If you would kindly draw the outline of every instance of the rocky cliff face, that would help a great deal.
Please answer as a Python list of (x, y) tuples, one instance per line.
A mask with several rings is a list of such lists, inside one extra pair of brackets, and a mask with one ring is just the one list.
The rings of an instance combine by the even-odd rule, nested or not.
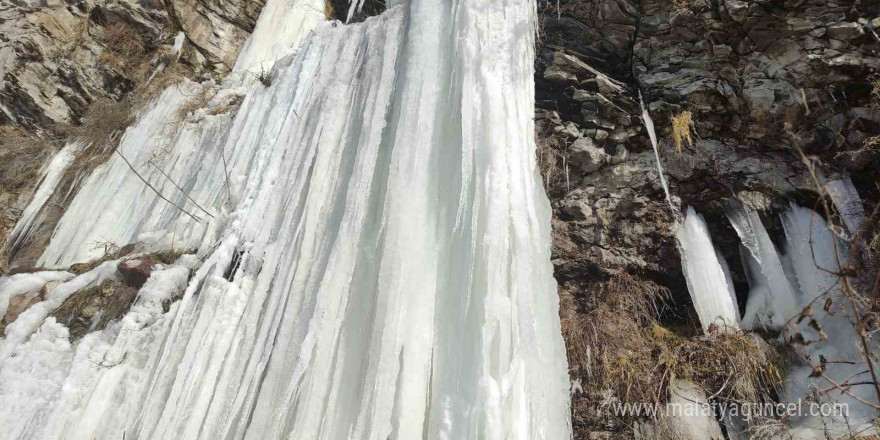
[[(554, 208), (554, 259), (562, 297), (571, 296), (569, 320), (577, 320), (596, 285), (622, 271), (669, 288), (675, 304), (664, 318), (673, 324), (688, 327), (689, 301), (674, 240), (673, 219), (688, 204), (705, 214), (719, 249), (729, 262), (739, 263), (737, 236), (722, 213), (721, 200), (735, 197), (759, 210), (769, 225), (778, 225), (777, 213), (792, 200), (808, 205), (816, 200), (815, 183), (806, 164), (815, 165), (820, 180), (850, 175), (865, 200), (877, 203), (880, 163), (869, 139), (880, 134), (880, 112), (872, 105), (873, 79), (880, 64), (877, 28), (880, 24), (877, 2), (844, 2), (804, 0), (742, 2), (738, 0), (631, 1), (627, 0), (564, 0), (539, 3), (541, 42), (536, 69), (537, 99), (536, 126), (540, 160)], [(670, 183), (674, 208), (667, 205), (639, 106), (640, 94), (657, 127), (662, 164)], [(607, 420), (588, 419), (583, 400), (598, 396), (575, 397), (575, 418), (583, 436)], [(675, 145), (671, 118), (686, 113), (694, 123), (688, 138)], [(739, 301), (743, 302), (749, 289), (739, 264), (731, 264)], [(579, 407), (585, 415), (578, 420)]]
[(259, 0), (249, 1), (209, 0), (193, 1), (53, 1), (0, 5), (0, 124), (22, 126), (35, 130), (46, 130), (57, 124), (78, 124), (91, 103), (100, 98), (107, 97), (118, 99), (134, 87), (140, 72), (128, 63), (138, 64), (141, 57), (154, 62), (160, 50), (169, 48), (177, 31), (185, 32), (189, 48), (183, 59), (197, 71), (227, 72), (232, 66), (243, 43), (253, 28), (264, 2)]
[[(124, 122), (165, 85), (186, 78), (199, 80), (207, 76), (221, 77), (231, 69), (241, 47), (255, 25), (264, 0), (208, 0), (192, 1), (19, 0), (0, 6), (0, 127), (3, 131), (0, 147), (5, 166), (0, 166), (0, 200), (5, 201), (0, 208), (0, 251), (3, 255), (0, 269), (6, 270), (6, 238), (26, 205), (39, 177), (39, 168), (46, 158), (59, 149), (70, 134), (87, 134), (91, 141), (103, 144), (107, 140), (97, 138), (121, 127), (108, 127), (107, 118)], [(183, 32), (186, 38), (178, 62), (164, 71), (166, 78), (155, 77), (148, 88), (148, 79), (165, 60), (179, 32)], [(53, 226), (52, 219), (62, 214), (67, 200), (60, 196), (47, 203), (46, 220), (40, 235), (49, 236)], [(38, 240), (18, 258), (26, 263), (39, 253), (44, 241)], [(79, 181), (78, 176), (68, 176), (63, 189)]]

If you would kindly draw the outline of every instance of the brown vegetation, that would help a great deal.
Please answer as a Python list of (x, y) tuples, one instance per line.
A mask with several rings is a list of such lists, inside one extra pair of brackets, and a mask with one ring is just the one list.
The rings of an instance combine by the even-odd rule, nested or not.
[(20, 129), (6, 126), (0, 126), (0, 273), (5, 273), (8, 269), (8, 247), (7, 237), (14, 227), (17, 219), (21, 213), (17, 201), (20, 195), (31, 192), (40, 180), (42, 167), (49, 159), (54, 152), (58, 145), (53, 139), (40, 137), (26, 132)]
[[(607, 423), (609, 414), (602, 413), (602, 402), (614, 400), (624, 403), (664, 403), (667, 398), (667, 387), (672, 379), (686, 379), (698, 384), (710, 394), (729, 400), (755, 402), (775, 398), (775, 386), (782, 384), (783, 359), (758, 338), (744, 333), (715, 331), (706, 336), (688, 337), (663, 327), (658, 319), (660, 307), (669, 297), (669, 291), (656, 283), (621, 273), (585, 287), (586, 297), (576, 296), (566, 288), (561, 289), (561, 313), (563, 333), (566, 341), (572, 380), (578, 380), (584, 392), (573, 395), (573, 420), (576, 425), (591, 425)], [(629, 425), (638, 420), (627, 419), (617, 421)]]
[(694, 143), (692, 133), (695, 133), (695, 121), (694, 123), (692, 112), (688, 110), (685, 110), (671, 117), (672, 131), (673, 140), (676, 147), (676, 152), (681, 153), (684, 143), (688, 143), (688, 146), (693, 147)]
[(60, 323), (68, 327), (71, 341), (75, 341), (81, 338), (91, 331), (104, 329), (108, 323), (121, 319), (127, 312), (137, 296), (137, 289), (112, 280), (108, 280), (99, 285), (77, 291), (65, 300), (60, 307), (51, 314)]
[(177, 110), (177, 121), (183, 121), (187, 119), (188, 114), (199, 109), (206, 107), (212, 96), (211, 89), (207, 87), (202, 87), (199, 92), (188, 98), (186, 102), (181, 105)]

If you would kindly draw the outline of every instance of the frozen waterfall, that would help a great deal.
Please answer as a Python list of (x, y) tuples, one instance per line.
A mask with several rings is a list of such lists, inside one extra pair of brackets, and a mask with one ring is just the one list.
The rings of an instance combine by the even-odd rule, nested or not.
[[(310, 1), (270, 0), (265, 10), (296, 18), (293, 33), (286, 20), (264, 14), (235, 69), (263, 68), (275, 58), (272, 86), (241, 80), (184, 84), (162, 93), (123, 136), (118, 153), (91, 175), (61, 220), (40, 264), (58, 268), (95, 257), (94, 242), (143, 243), (149, 249), (195, 249), (199, 254), (156, 268), (124, 319), (73, 344), (49, 312), (72, 291), (113, 276), (114, 261), (52, 287), (48, 300), (23, 313), (0, 342), (0, 399), (17, 403), (0, 408), (3, 435), (18, 439), (569, 439), (571, 435), (567, 367), (550, 256), (550, 207), (538, 176), (533, 135), (533, 71), (536, 7), (532, 0), (448, 1), (414, 0), (353, 26), (298, 16), (297, 7)], [(179, 109), (198, 92), (214, 97), (179, 123)], [(130, 169), (126, 160), (163, 195), (150, 191)], [(242, 98), (235, 117), (222, 111)], [(163, 303), (180, 296), (166, 313)]]
[(741, 256), (750, 287), (750, 292), (742, 324), (745, 329), (763, 328), (780, 330), (788, 320), (799, 312), (800, 296), (791, 285), (775, 246), (763, 225), (757, 211), (733, 199), (726, 204), (727, 215), (742, 242)]
[[(847, 413), (820, 417), (808, 408), (790, 420), (793, 438), (814, 439), (837, 438), (851, 432), (871, 433), (867, 429), (872, 419), (878, 416), (877, 411), (863, 402), (878, 402), (873, 386), (851, 386), (847, 393), (837, 389), (832, 384), (864, 383), (868, 370), (852, 320), (852, 309), (840, 288), (839, 268), (848, 256), (844, 242), (838, 239), (823, 217), (810, 209), (791, 204), (780, 217), (785, 236), (784, 253), (778, 252), (756, 211), (738, 201), (730, 200), (725, 204), (728, 217), (742, 241), (741, 254), (750, 289), (747, 305), (742, 324), (744, 328), (780, 331), (781, 341), (795, 341), (792, 346), (798, 360), (788, 367), (784, 389), (780, 396), (782, 402), (798, 403), (813, 395), (818, 389), (825, 389), (822, 400), (846, 405)], [(848, 190), (842, 182), (839, 194), (832, 197), (848, 226), (857, 228), (861, 202), (854, 188)], [(820, 365), (824, 376), (817, 377), (814, 368)], [(870, 349), (876, 351), (880, 348), (874, 345)]]
[(75, 159), (78, 152), (85, 146), (80, 142), (70, 142), (55, 154), (43, 171), (43, 174), (30, 202), (24, 210), (9, 237), (10, 248), (14, 250), (29, 238), (32, 233), (32, 229), (38, 222), (41, 210), (54, 192), (68, 167)]
[[(845, 261), (847, 253), (843, 243), (839, 241), (823, 218), (811, 210), (792, 204), (782, 217), (786, 238), (786, 256), (791, 262), (790, 266), (802, 296), (798, 309), (809, 307), (810, 301), (818, 300), (811, 308), (811, 318), (791, 324), (790, 334), (799, 333), (809, 344), (798, 348), (799, 354), (817, 366), (823, 358), (829, 362), (824, 369), (825, 376), (836, 383), (858, 383), (868, 379), (866, 365), (852, 320), (852, 309), (840, 289), (837, 270)], [(823, 438), (826, 431), (833, 435), (844, 435), (852, 429), (856, 432), (871, 433), (865, 430), (880, 413), (862, 402), (879, 402), (873, 386), (853, 386), (846, 392), (831, 388), (827, 396), (834, 402), (846, 404), (848, 409), (846, 416), (822, 419), (817, 417), (802, 417), (794, 420), (793, 425), (800, 428), (805, 438)], [(789, 369), (784, 398), (791, 402), (810, 394), (812, 385), (827, 389), (832, 383), (824, 378), (812, 378), (813, 369), (809, 366), (794, 366)], [(816, 322), (821, 333), (811, 325), (812, 320)], [(876, 344), (869, 348), (875, 352), (880, 349)]]
[(702, 216), (695, 211), (693, 207), (688, 207), (686, 216), (677, 234), (683, 269), (689, 292), (704, 331), (708, 331), (711, 325), (722, 329), (726, 327), (739, 328), (739, 313), (730, 275), (726, 263), (712, 243), (706, 222)]

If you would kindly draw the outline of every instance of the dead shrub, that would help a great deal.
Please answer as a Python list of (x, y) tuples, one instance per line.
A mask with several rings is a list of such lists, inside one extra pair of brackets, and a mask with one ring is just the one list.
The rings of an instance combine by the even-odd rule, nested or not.
[(260, 71), (257, 75), (257, 79), (263, 86), (267, 87), (271, 86), (274, 80), (274, 73), (271, 68), (262, 67)]
[(575, 297), (567, 287), (560, 292), (562, 329), (566, 343), (572, 379), (579, 380), (583, 393), (573, 396), (573, 416), (575, 423), (587, 424), (608, 423), (608, 415), (602, 412), (600, 401), (611, 399), (624, 403), (663, 404), (668, 397), (668, 384), (673, 378), (687, 379), (701, 386), (708, 394), (738, 401), (756, 402), (775, 397), (775, 388), (782, 380), (782, 360), (770, 347), (745, 333), (712, 332), (709, 336), (686, 337), (663, 327), (658, 320), (660, 308), (669, 297), (669, 292), (658, 284), (623, 273), (587, 286), (585, 297)]
[(102, 61), (106, 59), (110, 61), (109, 63), (115, 67), (128, 70), (134, 68), (143, 61), (146, 54), (145, 45), (140, 35), (130, 26), (123, 22), (119, 22), (111, 25), (105, 28), (103, 38), (100, 40), (109, 51), (102, 52), (101, 57)]
[(679, 154), (682, 153), (682, 147), (685, 142), (692, 148), (694, 144), (692, 133), (695, 133), (695, 121), (694, 123), (692, 112), (688, 110), (685, 110), (671, 117), (672, 131), (673, 140), (676, 147), (676, 150)]

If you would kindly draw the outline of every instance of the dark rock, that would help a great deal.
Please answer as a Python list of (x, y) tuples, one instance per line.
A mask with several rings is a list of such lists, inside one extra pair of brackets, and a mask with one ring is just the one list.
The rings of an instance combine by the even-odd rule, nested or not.
[(608, 156), (603, 150), (596, 146), (592, 139), (588, 138), (580, 138), (573, 143), (569, 148), (569, 159), (571, 163), (582, 171), (589, 173), (597, 170), (608, 162)]
[(841, 22), (827, 25), (826, 37), (837, 40), (846, 41), (859, 37), (863, 34), (862, 26), (858, 23), (846, 22)]
[(151, 273), (152, 267), (155, 263), (152, 259), (146, 258), (135, 258), (122, 261), (118, 264), (117, 269), (121, 275), (125, 284), (126, 285), (135, 288), (140, 288), (147, 280)]

